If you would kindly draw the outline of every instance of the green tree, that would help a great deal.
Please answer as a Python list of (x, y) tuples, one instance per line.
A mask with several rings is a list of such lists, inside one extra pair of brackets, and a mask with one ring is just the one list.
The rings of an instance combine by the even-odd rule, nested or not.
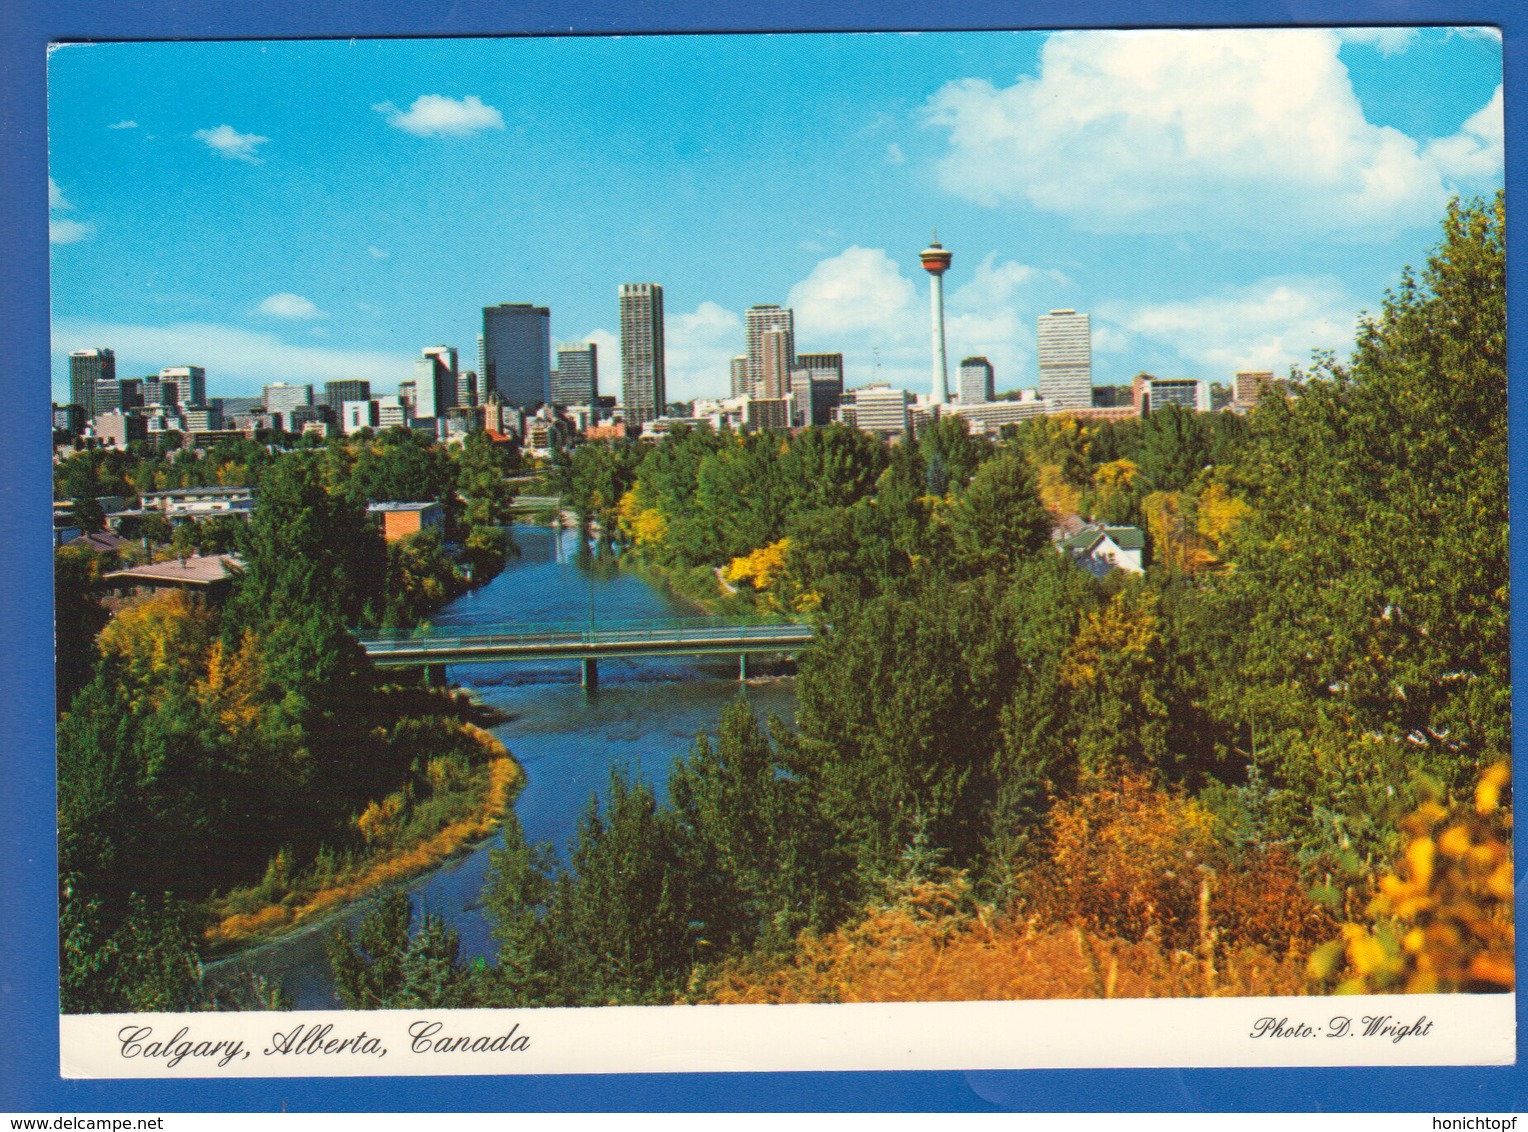
[(973, 574), (994, 570), (1009, 571), (1019, 561), (1048, 546), (1050, 523), (1036, 493), (1028, 462), (1017, 452), (1008, 450), (981, 465), (957, 501), (951, 516), (951, 527), (957, 559), (966, 571)]
[(1442, 242), (1419, 277), (1407, 272), (1379, 315), (1363, 321), (1350, 367), (1322, 360), (1295, 400), (1269, 394), (1250, 417), (1250, 435), (1235, 480), (1251, 511), (1225, 542), (1232, 568), (1218, 574), (1209, 593), (1221, 631), (1213, 649), (1226, 679), (1218, 684), (1218, 707), (1242, 734), (1259, 736), (1263, 753), (1277, 764), (1277, 781), (1303, 800), (1307, 826), (1322, 812), (1348, 815), (1409, 793), (1410, 777), (1418, 768), (1458, 790), (1509, 750), (1506, 386), (1504, 199), (1450, 205)]
[(396, 890), (379, 897), (354, 934), (343, 928), (332, 931), (325, 942), (338, 998), (347, 1009), (450, 1008), (471, 1005), (471, 977), (466, 966), (459, 961), (459, 937), (437, 914), (423, 914), (417, 931), (410, 931), (415, 919), (408, 893)]

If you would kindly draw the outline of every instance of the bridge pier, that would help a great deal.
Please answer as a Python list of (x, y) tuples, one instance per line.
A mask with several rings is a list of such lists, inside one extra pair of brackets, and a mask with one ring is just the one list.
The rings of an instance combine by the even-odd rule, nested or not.
[(749, 676), (748, 659), (749, 654), (745, 652), (739, 654), (739, 669), (738, 678), (740, 682), (744, 682), (748, 680)]
[(591, 692), (596, 691), (598, 686), (598, 669), (597, 658), (591, 657), (581, 658), (581, 683), (585, 690)]
[(426, 686), (432, 688), (444, 688), (448, 686), (446, 668), (445, 664), (428, 664), (423, 667), (423, 681)]

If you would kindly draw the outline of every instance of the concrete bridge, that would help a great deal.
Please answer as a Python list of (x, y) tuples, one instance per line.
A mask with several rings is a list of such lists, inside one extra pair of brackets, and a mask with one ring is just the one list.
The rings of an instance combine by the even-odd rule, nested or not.
[(562, 511), (562, 496), (554, 496), (517, 495), (511, 503), (511, 510), (515, 513), (536, 513), (548, 511)]
[(736, 654), (739, 658), (739, 679), (748, 678), (748, 656), (763, 653), (795, 653), (814, 640), (813, 627), (803, 623), (768, 623), (721, 618), (691, 618), (646, 621), (516, 626), (512, 631), (457, 630), (448, 626), (424, 630), (372, 633), (358, 638), (372, 663), (379, 667), (434, 667), (449, 664), (579, 659), (585, 688), (597, 688), (599, 658)]

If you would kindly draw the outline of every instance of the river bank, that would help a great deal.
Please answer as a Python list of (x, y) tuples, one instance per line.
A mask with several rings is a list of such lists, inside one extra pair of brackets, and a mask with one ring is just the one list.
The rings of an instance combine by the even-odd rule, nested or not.
[[(454, 721), (461, 731), (483, 755), (466, 779), (447, 783), (429, 799), (435, 820), (412, 821), (405, 834), (372, 852), (321, 855), (311, 866), (294, 874), (279, 853), (259, 885), (234, 891), (208, 904), (214, 922), (204, 931), (203, 941), (211, 959), (230, 958), (245, 948), (269, 942), (318, 918), (335, 912), (385, 886), (413, 878), (475, 848), (494, 834), (525, 779), (524, 771), (498, 737), (471, 722)], [(387, 819), (388, 803), (396, 794), (358, 815), (357, 823), (363, 830)]]

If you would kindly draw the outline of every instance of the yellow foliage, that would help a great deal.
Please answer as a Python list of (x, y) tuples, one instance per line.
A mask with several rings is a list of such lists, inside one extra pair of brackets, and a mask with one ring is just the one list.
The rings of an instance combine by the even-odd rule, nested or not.
[(117, 658), (140, 687), (150, 689), (166, 680), (185, 682), (205, 664), (213, 633), (212, 614), (198, 602), (179, 591), (169, 591), (150, 596), (125, 606), (103, 629), (97, 640), (97, 647), (103, 657)]
[(1139, 469), (1137, 463), (1125, 458), (1100, 465), (1094, 472), (1092, 479), (1095, 488), (1102, 490), (1116, 490), (1132, 486), (1139, 477)]
[(1199, 533), (1219, 548), (1230, 533), (1252, 513), (1251, 508), (1222, 483), (1212, 482), (1199, 497), (1196, 521), (1196, 526)]
[(1089, 613), (1063, 658), (1060, 679), (1064, 686), (1074, 689), (1085, 687), (1096, 679), (1107, 662), (1149, 662), (1152, 648), (1160, 638), (1160, 619), (1157, 614), (1157, 596), (1148, 590), (1136, 594), (1125, 590), (1116, 594), (1103, 609)]
[(1036, 489), (1042, 504), (1048, 512), (1055, 516), (1061, 516), (1078, 513), (1083, 490), (1066, 479), (1060, 466), (1052, 463), (1040, 463), (1036, 469)]
[(656, 508), (644, 506), (637, 489), (632, 489), (622, 496), (618, 507), (619, 524), (639, 546), (660, 545), (666, 537), (668, 523), (663, 513)]
[(256, 638), (247, 632), (238, 647), (230, 652), (221, 640), (215, 641), (209, 650), (205, 677), (195, 684), (195, 694), (200, 701), (213, 707), (220, 721), (232, 733), (240, 733), (254, 726), (264, 701), (264, 670)]
[(782, 577), (787, 567), (790, 544), (788, 537), (755, 550), (746, 556), (734, 558), (724, 572), (726, 580), (735, 583), (743, 581), (749, 581), (757, 591), (767, 590)]
[(395, 792), (386, 796), (381, 803), (372, 800), (360, 815), (355, 818), (353, 823), (368, 846), (386, 839), (391, 834), (404, 807), (405, 799), (402, 793)]
[(1377, 891), (1367, 910), (1371, 924), (1345, 923), (1340, 938), (1313, 953), (1307, 970), (1312, 980), (1338, 980), (1337, 993), (1476, 991), (1510, 991), (1515, 987), (1511, 810), (1501, 804), (1501, 794), (1511, 778), (1507, 763), (1493, 765), (1483, 773), (1472, 804), (1423, 803), (1402, 825), (1409, 838), (1395, 869), (1378, 880)]
[(954, 910), (961, 894), (940, 891), (946, 887), (926, 882), (920, 903), (870, 907), (861, 921), (826, 935), (803, 934), (792, 957), (781, 965), (744, 961), (725, 964), (705, 991), (703, 1001), (718, 1003), (763, 1003), (1017, 1000), (1290, 995), (1302, 991), (1298, 961), (1256, 947), (1221, 955), (1212, 966), (1186, 951), (1172, 950), (1155, 941), (1125, 942), (1079, 928), (1012, 920), (994, 922), (989, 908), (965, 914)]
[(1181, 492), (1153, 492), (1142, 499), (1141, 508), (1150, 536), (1155, 560), (1180, 573), (1192, 574), (1217, 564), (1218, 560), (1208, 540), (1200, 533), (1195, 517), (1193, 500)]

